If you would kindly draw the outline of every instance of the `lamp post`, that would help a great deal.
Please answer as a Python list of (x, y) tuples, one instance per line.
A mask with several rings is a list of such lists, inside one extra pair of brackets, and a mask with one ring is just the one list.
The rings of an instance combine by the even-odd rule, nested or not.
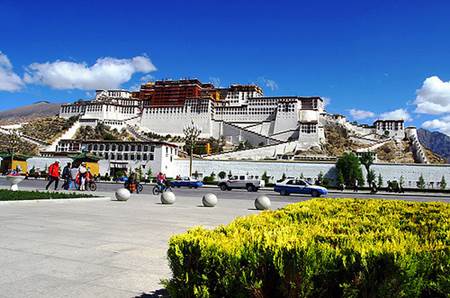
[(190, 149), (190, 154), (189, 173), (190, 178), (192, 175), (192, 166), (193, 154), (193, 150), (197, 142), (198, 137), (201, 133), (201, 128), (194, 124), (192, 120), (191, 124), (184, 127), (183, 131), (185, 135), (185, 139), (186, 147), (187, 145)]

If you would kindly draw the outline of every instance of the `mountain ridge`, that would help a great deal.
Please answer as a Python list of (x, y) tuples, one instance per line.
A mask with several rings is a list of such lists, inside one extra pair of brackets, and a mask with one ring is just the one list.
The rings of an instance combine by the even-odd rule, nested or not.
[(0, 111), (0, 125), (16, 124), (25, 122), (33, 120), (40, 118), (48, 117), (57, 115), (59, 112), (61, 104), (57, 103), (51, 103), (47, 101), (43, 100), (29, 105), (22, 106), (17, 108)]
[(450, 137), (440, 132), (435, 131), (431, 131), (421, 128), (417, 130), (419, 140), (421, 144), (437, 154), (441, 156), (447, 160), (447, 163), (450, 163)]

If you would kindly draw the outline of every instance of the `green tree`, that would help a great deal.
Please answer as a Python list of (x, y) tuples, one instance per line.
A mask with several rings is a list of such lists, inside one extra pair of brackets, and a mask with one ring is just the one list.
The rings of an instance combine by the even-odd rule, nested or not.
[(399, 185), (402, 189), (404, 186), (405, 180), (402, 174), (399, 179)]
[(193, 120), (192, 123), (184, 128), (183, 132), (185, 136), (185, 144), (189, 149), (189, 176), (192, 176), (193, 152), (199, 137), (201, 133), (201, 128), (194, 124)]
[(350, 152), (351, 153), (345, 153), (340, 157), (336, 163), (336, 167), (339, 173), (339, 170), (343, 174), (345, 183), (346, 186), (350, 186), (354, 185), (357, 180), (360, 186), (364, 185), (364, 181), (361, 168), (360, 160), (355, 154)]
[(378, 176), (378, 180), (377, 184), (378, 188), (381, 188), (383, 185), (383, 179), (381, 175), (381, 174), (380, 172)]
[(216, 175), (214, 171), (210, 174), (210, 176), (213, 182), (215, 179), (215, 177)]
[(269, 179), (271, 178), (267, 175), (267, 171), (266, 171), (262, 174), (261, 178), (265, 183), (266, 187), (269, 183)]
[(226, 172), (225, 171), (221, 171), (218, 173), (218, 177), (221, 179), (225, 179), (226, 175)]
[(446, 181), (444, 176), (442, 176), (440, 183), (440, 188), (441, 190), (445, 190), (447, 187)]
[(372, 169), (370, 169), (367, 175), (367, 182), (370, 187), (374, 181), (375, 182), (376, 179), (376, 175), (374, 170)]
[(425, 182), (423, 175), (421, 174), (419, 178), (419, 181), (417, 183), (417, 187), (422, 190), (424, 190), (426, 185)]
[(345, 182), (344, 177), (342, 173), (342, 171), (338, 170), (337, 177), (337, 182), (338, 186), (343, 186)]
[(362, 152), (359, 158), (360, 159), (360, 163), (365, 167), (367, 174), (366, 179), (369, 186), (371, 185), (374, 180), (375, 182), (375, 175), (374, 171), (373, 173), (369, 172), (371, 171), (370, 168), (374, 161), (374, 158), (372, 153), (370, 152)]
[(367, 173), (369, 172), (371, 164), (372, 165), (374, 161), (374, 159), (373, 154), (370, 152), (362, 152), (359, 158), (360, 159), (360, 163), (365, 167)]
[(152, 178), (152, 173), (153, 175), (152, 170), (150, 167), (147, 171), (148, 178), (150, 179), (151, 176)]

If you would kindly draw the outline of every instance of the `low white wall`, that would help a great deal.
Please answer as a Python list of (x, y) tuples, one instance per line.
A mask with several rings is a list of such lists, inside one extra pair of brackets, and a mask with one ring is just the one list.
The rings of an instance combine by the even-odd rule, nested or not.
[[(315, 163), (309, 162), (275, 161), (210, 160), (194, 160), (193, 165), (193, 170), (204, 176), (208, 176), (213, 172), (217, 175), (220, 171), (231, 172), (238, 175), (244, 174), (257, 175), (261, 175), (266, 171), (269, 176), (273, 176), (275, 180), (280, 179), (282, 175), (299, 177), (302, 173), (305, 178), (316, 178), (321, 171), (329, 179), (335, 179), (336, 173), (334, 163), (320, 162)], [(450, 165), (400, 164), (380, 164), (382, 163), (371, 166), (377, 175), (381, 173), (385, 185), (388, 180), (399, 180), (402, 175), (405, 182), (405, 187), (415, 187), (420, 175), (423, 175), (424, 179), (427, 184), (433, 181), (435, 189), (437, 183), (441, 181), (443, 175), (449, 185), (450, 181)], [(188, 175), (188, 168), (189, 160), (183, 159), (177, 159), (174, 163), (180, 175)], [(363, 171), (365, 177), (365, 169)]]

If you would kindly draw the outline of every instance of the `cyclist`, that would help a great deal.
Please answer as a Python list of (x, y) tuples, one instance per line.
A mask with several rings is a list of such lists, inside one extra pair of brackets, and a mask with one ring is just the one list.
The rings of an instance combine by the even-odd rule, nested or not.
[(159, 188), (161, 192), (165, 190), (166, 186), (166, 175), (161, 172), (159, 172), (159, 173), (156, 177), (156, 181)]

